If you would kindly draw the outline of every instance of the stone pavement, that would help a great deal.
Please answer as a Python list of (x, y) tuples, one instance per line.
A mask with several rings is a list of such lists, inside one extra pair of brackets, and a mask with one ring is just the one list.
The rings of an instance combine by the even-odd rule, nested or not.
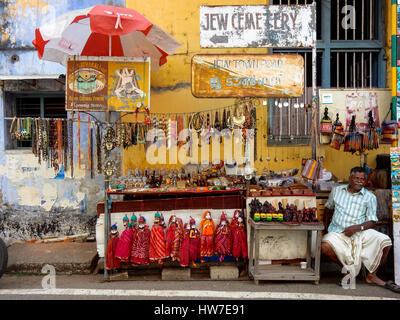
[(8, 247), (8, 262), (7, 273), (40, 273), (44, 265), (47, 264), (54, 266), (58, 274), (90, 274), (97, 265), (97, 255), (96, 242), (66, 242), (44, 243), (32, 243), (22, 242), (20, 243), (15, 243)]
[[(360, 295), (364, 296), (400, 299), (400, 295), (379, 287), (366, 285), (361, 272), (357, 279), (357, 290), (343, 290), (338, 284), (342, 276), (339, 267), (333, 264), (322, 261), (321, 266), (321, 280), (319, 286), (309, 282), (271, 281), (261, 281), (259, 286), (249, 279), (245, 272), (243, 265), (239, 269), (232, 264), (216, 267), (211, 266), (208, 268), (203, 265), (188, 272), (188, 268), (162, 268), (158, 265), (153, 265), (149, 268), (140, 266), (136, 271), (124, 270), (115, 276), (106, 288), (113, 287), (119, 283), (124, 289), (123, 282), (130, 288), (132, 281), (120, 281), (124, 280), (134, 280), (135, 288), (139, 283), (144, 287), (154, 288), (157, 286), (170, 288), (172, 282), (177, 284), (176, 289), (185, 290), (193, 289), (198, 284), (203, 290), (215, 285), (226, 289), (229, 283), (233, 290), (240, 291), (245, 289), (266, 292), (265, 290), (273, 292), (283, 290), (287, 292), (313, 292), (317, 295), (326, 295), (333, 294)], [(102, 272), (103, 260), (98, 258), (96, 246), (96, 241), (90, 242), (71, 242), (37, 243), (20, 242), (12, 244), (8, 248), (9, 261), (6, 275), (3, 276), (1, 289), (5, 289), (4, 285), (9, 282), (9, 289), (14, 287), (13, 282), (29, 275), (43, 277), (42, 268), (47, 264), (54, 266), (58, 276), (69, 275), (80, 276), (88, 280), (79, 280), (76, 285), (85, 286), (85, 281), (88, 281), (88, 288), (96, 283), (100, 284), (104, 279)], [(391, 269), (389, 273), (385, 272), (381, 279), (387, 280), (393, 279), (393, 274)], [(68, 286), (68, 280), (73, 278), (66, 278), (65, 288), (73, 287), (72, 283)], [(204, 282), (206, 287), (201, 287)]]

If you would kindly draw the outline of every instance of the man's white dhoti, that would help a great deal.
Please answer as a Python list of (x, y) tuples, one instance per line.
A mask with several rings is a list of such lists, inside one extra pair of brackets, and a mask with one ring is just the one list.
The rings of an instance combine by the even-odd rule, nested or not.
[(348, 237), (343, 233), (333, 232), (329, 232), (323, 237), (322, 241), (329, 243), (335, 252), (338, 259), (349, 272), (351, 276), (355, 278), (358, 274), (363, 263), (369, 272), (372, 273), (376, 271), (380, 263), (384, 248), (392, 245), (391, 239), (388, 236), (373, 229), (369, 229), (364, 231), (355, 233), (352, 237)]

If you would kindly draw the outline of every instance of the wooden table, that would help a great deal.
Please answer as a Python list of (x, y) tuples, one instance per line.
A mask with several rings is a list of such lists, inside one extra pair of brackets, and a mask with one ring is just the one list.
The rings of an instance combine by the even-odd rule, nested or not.
[[(250, 228), (249, 243), (250, 247), (249, 254), (249, 274), (254, 280), (257, 285), (260, 280), (290, 280), (313, 281), (317, 284), (319, 283), (320, 275), (320, 261), (321, 249), (322, 231), (324, 230), (324, 226), (322, 222), (314, 224), (308, 224), (290, 225), (279, 222), (255, 222), (251, 219), (249, 219)], [(307, 254), (306, 258), (307, 264), (307, 269), (301, 269), (300, 266), (270, 265), (259, 265), (259, 256), (260, 240), (259, 231), (261, 230), (302, 230), (307, 232)], [(314, 260), (312, 259), (311, 252), (312, 231), (317, 231)]]

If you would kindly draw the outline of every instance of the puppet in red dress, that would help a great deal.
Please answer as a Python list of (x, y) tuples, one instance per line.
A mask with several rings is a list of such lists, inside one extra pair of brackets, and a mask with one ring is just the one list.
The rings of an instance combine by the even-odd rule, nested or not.
[(130, 260), (133, 265), (145, 265), (149, 264), (149, 255), (150, 235), (151, 233), (144, 217), (140, 216), (134, 239), (133, 240), (131, 254), (131, 258)]
[(129, 262), (130, 255), (131, 251), (133, 232), (130, 226), (129, 219), (126, 214), (123, 220), (123, 224), (125, 229), (121, 234), (120, 238), (117, 245), (115, 254), (117, 258), (121, 260), (121, 262)]
[(109, 239), (106, 251), (106, 269), (109, 270), (114, 270), (120, 268), (120, 260), (115, 257), (115, 252), (119, 239), (119, 235), (116, 224), (115, 224), (111, 226), (110, 237), (110, 239)]
[(166, 256), (171, 258), (172, 261), (180, 260), (180, 249), (184, 234), (184, 230), (183, 226), (182, 219), (178, 218), (174, 215), (172, 215), (169, 220), (168, 225), (168, 229), (166, 235)]
[[(213, 255), (215, 254), (214, 243), (214, 237), (215, 225), (213, 220), (211, 216), (211, 212), (207, 210), (208, 211), (205, 211), (203, 215), (203, 219), (200, 224), (201, 240), (200, 250), (200, 254), (201, 258), (214, 256)], [(204, 260), (200, 261), (204, 262)]]
[(232, 235), (232, 254), (234, 258), (238, 261), (239, 257), (243, 257), (243, 260), (247, 259), (248, 257), (247, 239), (246, 230), (243, 218), (243, 215), (240, 210), (236, 210), (234, 214), (234, 218), (233, 218), (231, 223)]
[(181, 266), (187, 267), (191, 261), (193, 266), (196, 266), (195, 261), (199, 258), (200, 254), (200, 233), (196, 226), (195, 220), (192, 217), (189, 224), (185, 224), (185, 235), (182, 244), (181, 248), (180, 261)]
[(163, 224), (163, 220), (158, 212), (155, 215), (154, 223), (151, 231), (150, 242), (149, 253), (149, 257), (150, 261), (157, 261), (161, 265), (166, 257), (166, 249), (165, 236)]
[(230, 255), (231, 255), (232, 251), (232, 234), (231, 229), (226, 217), (225, 213), (221, 214), (220, 222), (216, 229), (215, 236), (215, 249), (217, 254), (220, 255), (220, 262), (222, 262), (225, 256)]

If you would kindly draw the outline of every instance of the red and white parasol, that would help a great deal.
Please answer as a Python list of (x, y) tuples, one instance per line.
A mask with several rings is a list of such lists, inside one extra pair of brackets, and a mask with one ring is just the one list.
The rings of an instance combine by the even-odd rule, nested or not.
[(151, 57), (151, 71), (157, 70), (167, 61), (166, 57), (173, 54), (181, 45), (167, 33), (133, 9), (102, 5), (97, 5), (92, 7), (80, 10), (71, 11), (36, 29), (35, 38), (32, 42), (38, 51), (39, 58), (60, 63), (66, 66), (66, 57), (70, 55), (93, 56), (116, 56), (139, 57)]

